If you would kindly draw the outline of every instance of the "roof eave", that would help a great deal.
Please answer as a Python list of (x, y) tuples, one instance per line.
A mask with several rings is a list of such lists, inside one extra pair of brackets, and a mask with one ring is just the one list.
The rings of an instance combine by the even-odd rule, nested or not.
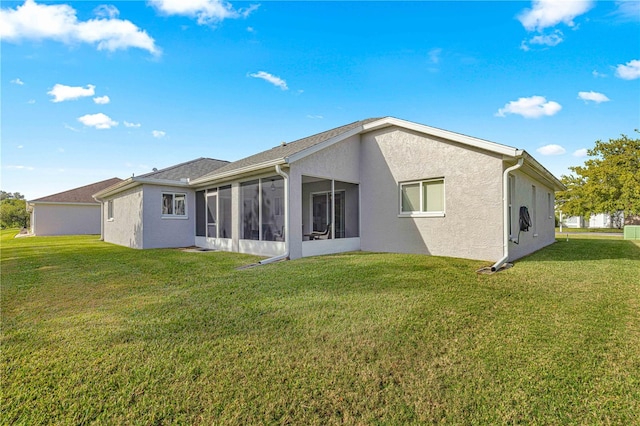
[(178, 187), (188, 187), (190, 186), (189, 182), (185, 182), (172, 180), (150, 179), (146, 178), (131, 177), (117, 184), (100, 191), (93, 195), (93, 198), (99, 201), (105, 198), (140, 185), (147, 184), (167, 186)]
[(509, 146), (477, 138), (449, 131), (412, 122), (392, 117), (386, 117), (381, 119), (364, 125), (364, 131), (371, 131), (387, 127), (394, 126), (402, 127), (411, 130), (470, 146), (487, 151), (502, 155), (507, 155), (512, 157), (516, 157), (523, 151), (513, 147)]
[(226, 179), (240, 177), (244, 175), (251, 174), (260, 170), (288, 163), (287, 158), (277, 158), (277, 159), (264, 162), (224, 172), (193, 180), (190, 184), (192, 186), (205, 186), (212, 183), (222, 181)]
[(522, 155), (525, 159), (524, 164), (534, 171), (537, 175), (543, 178), (552, 184), (554, 191), (562, 191), (567, 189), (565, 185), (533, 157), (527, 152), (521, 149)]

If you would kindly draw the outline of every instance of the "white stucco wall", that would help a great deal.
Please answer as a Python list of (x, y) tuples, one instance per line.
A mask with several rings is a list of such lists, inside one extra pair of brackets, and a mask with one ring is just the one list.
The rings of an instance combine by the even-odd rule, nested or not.
[[(495, 260), (502, 257), (502, 179), (503, 163), (500, 156), (432, 138), (399, 128), (386, 128), (363, 135), (361, 144), (362, 152), (360, 163), (361, 217), (361, 249), (369, 251), (417, 253), (485, 260)], [(423, 179), (445, 178), (445, 217), (399, 217), (400, 204), (399, 183)]]
[[(103, 233), (104, 241), (111, 243), (139, 249), (143, 248), (143, 207), (142, 186), (138, 186), (109, 198), (104, 200), (103, 205), (104, 228)], [(108, 219), (108, 200), (113, 200), (113, 219)]]
[(35, 203), (31, 217), (31, 225), (32, 233), (39, 236), (66, 235), (100, 234), (101, 230), (100, 223), (100, 205), (76, 204), (59, 203), (54, 204), (44, 203)]
[[(195, 191), (187, 188), (151, 185), (144, 185), (143, 188), (143, 248), (157, 248), (186, 247), (195, 245)], [(186, 194), (186, 216), (166, 217), (162, 215), (162, 193), (171, 193)]]
[[(514, 224), (514, 233), (512, 237), (518, 239), (519, 210), (521, 206), (527, 206), (532, 223), (532, 227), (526, 232), (520, 232), (518, 244), (511, 242), (509, 246), (509, 261), (515, 260), (555, 242), (555, 221), (553, 209), (554, 201), (554, 195), (553, 190), (537, 179), (530, 176), (518, 169), (511, 174), (515, 177), (515, 192), (514, 196), (515, 204), (512, 214), (512, 220)], [(548, 207), (549, 195), (551, 199), (551, 208)], [(535, 201), (533, 197), (533, 186), (535, 186)]]

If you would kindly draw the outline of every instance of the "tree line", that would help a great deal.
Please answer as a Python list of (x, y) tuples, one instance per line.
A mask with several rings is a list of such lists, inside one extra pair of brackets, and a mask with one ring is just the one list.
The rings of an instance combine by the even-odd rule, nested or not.
[(607, 141), (596, 140), (595, 146), (587, 151), (589, 157), (582, 166), (576, 166), (568, 168), (574, 173), (567, 175), (562, 175), (561, 180), (567, 189), (556, 194), (558, 209), (570, 216), (584, 216), (587, 220), (592, 214), (607, 213), (614, 216), (622, 214), (627, 218), (636, 218), (640, 213), (640, 139), (621, 135), (621, 137)]

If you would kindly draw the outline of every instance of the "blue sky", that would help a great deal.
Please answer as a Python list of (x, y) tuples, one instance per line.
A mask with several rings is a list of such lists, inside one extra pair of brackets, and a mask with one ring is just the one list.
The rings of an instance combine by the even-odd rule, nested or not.
[(226, 2), (202, 0), (10, 2), (2, 0), (0, 16), (1, 57), (1, 186), (4, 191), (20, 192), (32, 199), (116, 176), (124, 178), (200, 157), (234, 160), (318, 132), (369, 117), (392, 116), (517, 147), (528, 151), (558, 177), (585, 160), (585, 152), (596, 140), (614, 138), (640, 127), (640, 2), (635, 1), (395, 2)]

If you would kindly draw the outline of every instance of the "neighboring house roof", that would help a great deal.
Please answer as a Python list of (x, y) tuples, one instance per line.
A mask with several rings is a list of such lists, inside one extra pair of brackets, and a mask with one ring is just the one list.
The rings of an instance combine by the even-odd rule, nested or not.
[(93, 194), (106, 188), (122, 182), (122, 179), (118, 178), (113, 178), (87, 185), (66, 191), (51, 195), (28, 201), (30, 204), (43, 203), (61, 203), (84, 204), (97, 204), (96, 200), (92, 197)]
[(117, 193), (130, 188), (147, 183), (181, 187), (188, 187), (190, 181), (199, 178), (212, 172), (213, 171), (229, 164), (228, 161), (219, 160), (201, 157), (196, 159), (175, 165), (138, 176), (132, 177), (103, 189), (93, 193), (94, 199), (100, 199)]

